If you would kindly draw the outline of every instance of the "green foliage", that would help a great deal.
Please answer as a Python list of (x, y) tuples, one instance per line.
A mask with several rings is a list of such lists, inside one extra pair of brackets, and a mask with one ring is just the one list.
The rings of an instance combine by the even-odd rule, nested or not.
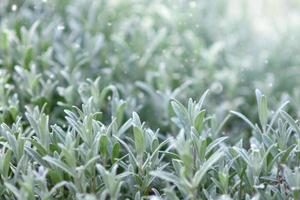
[[(256, 5), (245, 0), (187, 1), (173, 0), (12, 0), (0, 2), (0, 199), (34, 200), (71, 199), (149, 199), (154, 200), (195, 199), (277, 199), (300, 199), (300, 138), (299, 115), (299, 44), (299, 0), (266, 2), (264, 15), (259, 17), (248, 8)], [(275, 6), (276, 16), (283, 16), (286, 23), (268, 26), (269, 14)], [(257, 21), (263, 22), (261, 27)]]

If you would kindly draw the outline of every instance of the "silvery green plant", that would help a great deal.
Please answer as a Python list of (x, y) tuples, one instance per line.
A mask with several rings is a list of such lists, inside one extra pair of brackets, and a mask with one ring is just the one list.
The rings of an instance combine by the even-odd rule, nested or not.
[[(295, 0), (266, 2), (262, 20), (270, 30), (262, 29), (256, 22), (256, 16), (251, 12), (252, 2), (225, 0), (207, 1), (155, 0), (138, 1), (134, 0), (99, 1), (87, 0), (12, 0), (0, 2), (0, 199), (44, 199), (87, 199), (245, 199), (249, 200), (264, 199), (299, 199), (300, 129), (298, 120), (300, 111), (298, 107), (299, 97), (299, 45), (294, 41), (299, 41), (299, 3)], [(288, 23), (269, 26), (267, 13), (274, 7), (278, 8), (277, 17), (283, 16)]]
[(9, 82), (10, 77), (9, 73), (5, 70), (1, 70), (0, 73), (0, 93), (1, 97), (0, 102), (0, 121), (3, 122), (10, 124), (11, 123), (16, 119), (19, 112), (19, 103), (18, 94), (14, 93), (15, 89), (15, 87), (11, 84)]
[(204, 126), (205, 112), (202, 107), (207, 92), (205, 92), (198, 102), (195, 102), (190, 98), (187, 109), (179, 102), (174, 99), (171, 103), (176, 116), (173, 121), (178, 125), (181, 130), (178, 136), (174, 139), (173, 144), (177, 153), (177, 159), (176, 157), (172, 159), (172, 172), (168, 172), (161, 170), (157, 170), (152, 172), (153, 175), (175, 185), (185, 199), (196, 199), (204, 195), (199, 192), (205, 189), (205, 184), (209, 172), (213, 167), (224, 155), (225, 149), (221, 150), (216, 150), (216, 147), (224, 141), (227, 137), (222, 137), (214, 141), (211, 138), (207, 133), (201, 132)]
[[(84, 198), (117, 199), (131, 197), (136, 199), (145, 198), (159, 198), (164, 199), (177, 198), (190, 199), (243, 198), (250, 199), (255, 197), (279, 199), (298, 198), (297, 178), (299, 159), (299, 125), (283, 109), (286, 103), (282, 104), (271, 118), (268, 114), (268, 107), (260, 107), (266, 105), (265, 96), (257, 90), (258, 111), (261, 120), (261, 127), (253, 123), (241, 113), (231, 112), (247, 122), (252, 129), (253, 135), (250, 139), (250, 148), (245, 148), (242, 141), (236, 144), (230, 144), (228, 137), (214, 134), (210, 122), (212, 118), (204, 108), (204, 100), (208, 92), (203, 93), (198, 102), (190, 99), (186, 107), (176, 99), (170, 101), (173, 111), (173, 121), (178, 127), (173, 129), (179, 133), (175, 135), (164, 135), (158, 130), (154, 131), (143, 122), (137, 113), (133, 112), (131, 117), (126, 115), (126, 102), (120, 99), (118, 90), (111, 86), (99, 90), (92, 84), (99, 84), (99, 78), (94, 82), (89, 81), (84, 83), (92, 86), (84, 85), (79, 89), (81, 95), (89, 96), (80, 108), (76, 107), (65, 110), (65, 119), (64, 126), (51, 123), (49, 115), (45, 114), (45, 106), (40, 109), (36, 106), (26, 108), (25, 119), (18, 117), (15, 123), (9, 126), (3, 123), (0, 130), (1, 135), (2, 155), (0, 164), (1, 176), (1, 194), (3, 198), (30, 199), (37, 197), (44, 199), (62, 198), (77, 199)], [(111, 117), (104, 121), (101, 112), (108, 110)], [(106, 102), (109, 108), (100, 107)]]

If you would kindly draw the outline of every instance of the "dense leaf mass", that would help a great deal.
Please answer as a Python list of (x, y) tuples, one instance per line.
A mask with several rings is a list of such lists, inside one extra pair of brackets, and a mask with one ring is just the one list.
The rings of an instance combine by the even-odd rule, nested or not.
[(69, 199), (88, 200), (105, 199), (149, 199), (153, 200), (240, 199), (252, 200), (265, 199), (283, 200), (300, 198), (300, 126), (296, 119), (300, 114), (298, 107), (300, 99), (299, 84), (300, 45), (299, 0), (270, 1), (224, 0), (205, 1), (199, 0), (0, 0), (0, 199), (34, 200)]

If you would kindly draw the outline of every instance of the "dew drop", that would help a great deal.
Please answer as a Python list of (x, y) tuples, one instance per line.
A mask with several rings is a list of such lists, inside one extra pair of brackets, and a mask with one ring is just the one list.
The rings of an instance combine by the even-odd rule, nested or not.
[(250, 145), (251, 149), (257, 149), (258, 148), (256, 144), (252, 144)]
[(65, 29), (65, 26), (61, 25), (58, 25), (57, 28), (57, 30), (61, 31)]
[(195, 8), (197, 4), (196, 3), (195, 1), (191, 1), (189, 4), (190, 8)]
[(264, 61), (265, 64), (268, 64), (269, 62), (268, 58), (267, 60), (266, 58)]
[(222, 92), (223, 90), (223, 85), (219, 82), (215, 82), (211, 85), (211, 89), (214, 93), (218, 94)]
[(77, 43), (74, 43), (73, 47), (76, 49), (79, 49), (80, 47), (81, 46)]
[(13, 11), (16, 11), (18, 8), (16, 4), (13, 4), (11, 7), (12, 12)]
[(276, 111), (272, 110), (270, 111), (271, 115), (274, 115), (276, 113), (274, 112)]
[(265, 188), (264, 184), (259, 184), (261, 185), (257, 185), (256, 188), (259, 189), (264, 189)]

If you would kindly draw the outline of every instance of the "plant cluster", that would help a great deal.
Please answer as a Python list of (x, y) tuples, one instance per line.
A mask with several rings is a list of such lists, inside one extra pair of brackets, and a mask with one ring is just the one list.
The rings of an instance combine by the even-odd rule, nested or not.
[[(298, 66), (300, 49), (295, 41), (300, 39), (297, 9), (299, 5), (299, 0), (289, 0), (289, 23), (267, 32), (258, 32), (251, 13), (247, 8), (247, 1), (225, 0), (207, 1), (153, 0), (12, 0), (0, 2), (0, 199), (34, 200), (69, 199), (149, 199), (153, 200), (200, 199), (245, 199), (249, 200), (264, 199), (300, 199), (300, 126), (296, 118), (300, 116), (297, 111), (299, 92)], [(243, 10), (239, 13), (232, 12), (232, 8)]]
[[(159, 130), (152, 130), (142, 121), (137, 113), (133, 112), (131, 117), (124, 119), (125, 112), (127, 105), (120, 97), (114, 87), (109, 86), (100, 91), (92, 86), (100, 80), (85, 82), (90, 85), (81, 93), (92, 93), (91, 97), (86, 99), (82, 97), (83, 104), (81, 108), (76, 107), (64, 110), (66, 120), (63, 126), (56, 124), (49, 124), (49, 116), (43, 112), (45, 108), (27, 107), (25, 112), (26, 120), (17, 117), (15, 122), (10, 126), (3, 123), (0, 129), (1, 152), (0, 167), (1, 180), (0, 196), (4, 199), (81, 199), (215, 199), (300, 199), (300, 172), (299, 167), (300, 128), (296, 121), (283, 110), (287, 103), (281, 105), (277, 111), (271, 115), (267, 105), (267, 98), (258, 90), (256, 91), (259, 119), (259, 124), (253, 123), (243, 114), (234, 111), (230, 112), (244, 121), (251, 127), (253, 135), (250, 139), (250, 147), (246, 149), (243, 140), (235, 144), (228, 143), (228, 136), (222, 135), (220, 131), (225, 122), (216, 125), (215, 118), (207, 113), (203, 105), (207, 92), (203, 94), (199, 101), (189, 100), (187, 106), (174, 99), (170, 101), (172, 127), (174, 135), (164, 134)], [(103, 121), (103, 114), (99, 106), (109, 93), (109, 107), (111, 120)], [(26, 121), (29, 125), (25, 126)]]

